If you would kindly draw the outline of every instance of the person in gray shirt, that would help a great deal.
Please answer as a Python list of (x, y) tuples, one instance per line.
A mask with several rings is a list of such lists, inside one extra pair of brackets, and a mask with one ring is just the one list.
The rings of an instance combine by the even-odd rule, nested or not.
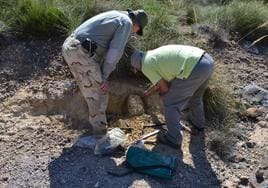
[(92, 126), (94, 134), (104, 134), (106, 131), (107, 122), (105, 113), (108, 102), (108, 84), (107, 80), (112, 71), (115, 69), (118, 62), (123, 54), (126, 44), (130, 37), (131, 33), (135, 33), (139, 35), (143, 35), (143, 28), (147, 25), (148, 19), (147, 14), (142, 10), (132, 10), (128, 9), (127, 11), (118, 11), (114, 10), (101, 13), (89, 19), (76, 28), (72, 34), (66, 39), (62, 47), (63, 56), (79, 86), (80, 89), (87, 102), (89, 111), (89, 121)]

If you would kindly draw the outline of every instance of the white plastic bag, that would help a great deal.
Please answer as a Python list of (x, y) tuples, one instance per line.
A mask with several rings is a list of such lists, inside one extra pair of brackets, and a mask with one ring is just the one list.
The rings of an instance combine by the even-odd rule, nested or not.
[(106, 134), (106, 135), (99, 140), (97, 142), (95, 147), (94, 154), (99, 155), (103, 155), (108, 154), (113, 152), (120, 146), (124, 147), (124, 146), (127, 142), (127, 137), (125, 133), (120, 129), (119, 128), (115, 128), (111, 130)]

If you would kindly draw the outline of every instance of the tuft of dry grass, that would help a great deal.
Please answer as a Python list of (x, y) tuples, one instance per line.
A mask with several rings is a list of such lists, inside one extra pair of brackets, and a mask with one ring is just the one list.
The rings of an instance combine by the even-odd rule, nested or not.
[(20, 34), (26, 35), (45, 36), (55, 36), (55, 34), (59, 34), (66, 33), (67, 29), (68, 21), (67, 19), (61, 10), (54, 6), (53, 2), (49, 1), (45, 3), (40, 0), (20, 0), (15, 5), (15, 14), (16, 16), (11, 19), (11, 26)]
[(223, 129), (228, 128), (233, 126), (235, 121), (236, 121), (236, 117), (234, 116), (233, 112), (237, 103), (235, 101), (230, 85), (224, 76), (224, 73), (221, 72), (221, 67), (216, 64), (216, 67), (213, 75), (210, 81), (209, 86), (205, 91), (203, 98), (206, 117), (207, 120), (210, 127), (214, 129)]
[(217, 154), (221, 159), (225, 160), (232, 154), (233, 150), (234, 143), (235, 141), (234, 136), (230, 131), (226, 131), (228, 132), (216, 130), (209, 133), (209, 149)]

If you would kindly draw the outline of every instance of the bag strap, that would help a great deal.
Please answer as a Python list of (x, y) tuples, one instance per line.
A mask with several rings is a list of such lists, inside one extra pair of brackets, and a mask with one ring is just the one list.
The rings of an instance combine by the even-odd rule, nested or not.
[(125, 176), (134, 172), (138, 172), (138, 171), (154, 169), (161, 168), (165, 168), (172, 171), (173, 173), (174, 169), (170, 168), (170, 167), (162, 165), (152, 165), (148, 166), (134, 167), (129, 164), (126, 164), (124, 171), (120, 171), (119, 168), (117, 171), (116, 169), (108, 170), (106, 171), (111, 175), (119, 177)]
[(134, 167), (129, 165), (127, 165), (131, 167), (129, 168), (132, 168), (134, 171), (147, 170), (155, 169), (160, 168), (165, 168), (169, 170), (172, 170), (173, 172), (173, 169), (167, 166), (163, 165), (154, 165), (146, 166)]

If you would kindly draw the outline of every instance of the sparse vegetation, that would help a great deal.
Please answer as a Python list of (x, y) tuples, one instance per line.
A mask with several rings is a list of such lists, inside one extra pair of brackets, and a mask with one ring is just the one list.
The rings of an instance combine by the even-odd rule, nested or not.
[(213, 5), (208, 7), (197, 13), (200, 18), (200, 22), (207, 23), (216, 27), (224, 28), (226, 32), (231, 32), (233, 33), (238, 32), (241, 38), (247, 35), (247, 39), (256, 40), (262, 36), (267, 35), (268, 31), (268, 25), (264, 23), (266, 23), (268, 19), (268, 6), (261, 1), (238, 1), (233, 1), (228, 4), (224, 6), (217, 6)]
[[(266, 1), (258, 0), (251, 1), (245, 0), (234, 1), (230, 0), (187, 1), (189, 0), (171, 1), (164, 1), (156, 0), (146, 1), (144, 0), (140, 1), (128, 0), (124, 1), (120, 0), (106, 1), (105, 2), (93, 0), (83, 0), (78, 2), (73, 0), (64, 1), (62, 0), (52, 0), (48, 1), (38, 0), (5, 1), (1, 0), (0, 3), (1, 10), (0, 19), (11, 24), (14, 28), (26, 33), (33, 35), (37, 33), (49, 34), (56, 32), (69, 34), (75, 27), (88, 18), (102, 11), (110, 9), (120, 9), (125, 10), (128, 8), (136, 9), (141, 8), (145, 9), (150, 15), (150, 24), (147, 29), (146, 35), (143, 39), (139, 46), (145, 49), (151, 49), (180, 37), (177, 30), (180, 25), (180, 20), (185, 20), (187, 24), (208, 24), (216, 30), (220, 30), (224, 29), (228, 32), (238, 32), (241, 38), (251, 32), (247, 37), (253, 40), (261, 39), (262, 41), (267, 39), (268, 27), (266, 23), (268, 19), (268, 6)], [(203, 4), (202, 8), (199, 7)]]
[(15, 10), (14, 15), (15, 15), (11, 20), (11, 25), (19, 34), (28, 35), (34, 35), (41, 36), (43, 35), (52, 36), (58, 33), (65, 33), (67, 28), (67, 20), (65, 16), (62, 11), (54, 6), (53, 1), (49, 1), (27, 0), (23, 0), (18, 2), (15, 6)]
[(67, 30), (67, 34), (69, 34), (79, 25), (84, 21), (89, 18), (101, 11), (101, 10), (98, 9), (96, 0), (82, 0), (77, 3), (77, 1), (73, 0), (64, 1), (60, 0), (55, 0), (57, 6), (64, 14), (68, 21)]
[(232, 133), (227, 129), (228, 130), (220, 131), (216, 130), (212, 131), (209, 133), (210, 139), (209, 146), (210, 150), (215, 152), (220, 158), (224, 160), (228, 158), (231, 154), (233, 149), (234, 143), (234, 137)]
[(232, 92), (228, 82), (217, 69), (219, 69), (220, 68), (216, 67), (215, 73), (214, 73), (209, 85), (209, 86), (206, 90), (204, 96), (204, 102), (205, 106), (206, 118), (208, 121), (211, 128), (216, 129), (224, 129), (233, 126), (235, 121), (235, 117), (233, 114), (233, 110), (236, 106)]

